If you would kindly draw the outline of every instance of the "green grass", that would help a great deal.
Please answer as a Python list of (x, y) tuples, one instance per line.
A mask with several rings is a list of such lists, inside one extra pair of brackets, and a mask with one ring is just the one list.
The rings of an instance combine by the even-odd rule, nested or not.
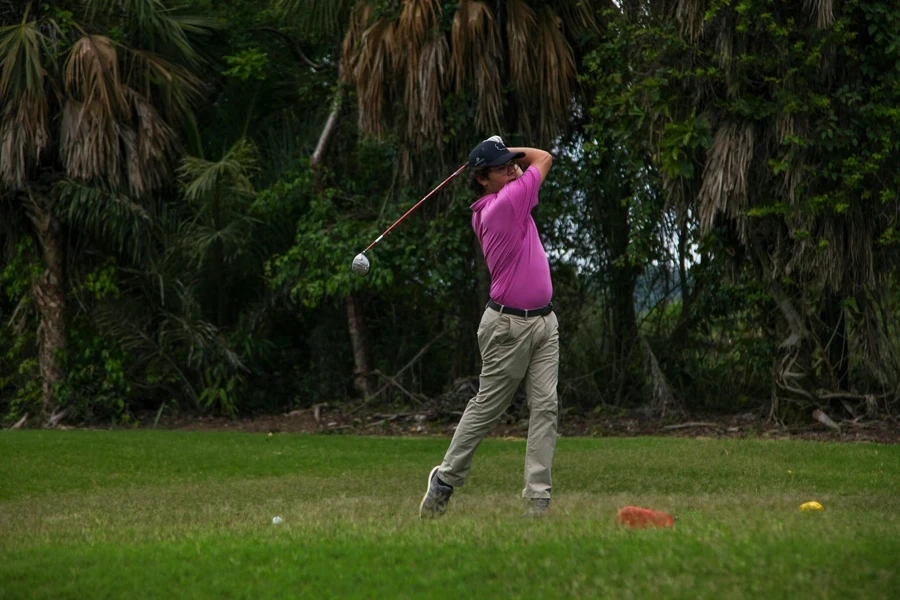
[[(538, 521), (520, 519), (524, 441), (488, 439), (479, 450), (469, 484), (454, 495), (448, 515), (436, 522), (419, 522), (416, 513), (429, 469), (442, 458), (448, 439), (165, 432), (16, 431), (0, 433), (0, 599), (15, 598), (792, 598), (897, 598), (900, 590), (900, 446), (761, 441), (665, 439), (560, 439), (555, 460), (553, 515)], [(623, 530), (612, 523), (617, 508), (635, 503), (676, 514), (676, 527), (669, 530)], [(823, 513), (800, 513), (800, 503), (814, 499), (826, 506)], [(279, 527), (270, 523), (276, 514), (285, 520)]]

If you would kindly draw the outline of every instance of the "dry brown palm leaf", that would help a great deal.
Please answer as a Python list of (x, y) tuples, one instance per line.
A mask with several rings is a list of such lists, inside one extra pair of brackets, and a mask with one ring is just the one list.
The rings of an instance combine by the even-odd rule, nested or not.
[(477, 60), (475, 72), (473, 76), (477, 101), (477, 107), (475, 121), (475, 126), (480, 132), (499, 131), (501, 127), (500, 118), (503, 104), (502, 93), (502, 84), (499, 73), (499, 60), (487, 55), (483, 55)]
[[(840, 251), (835, 252), (842, 244), (839, 234), (832, 228), (830, 223), (812, 217), (797, 220), (791, 233), (792, 237), (799, 238), (794, 240), (792, 251), (783, 268), (784, 274), (805, 284), (820, 288), (826, 286), (833, 289), (846, 266), (846, 256)], [(808, 232), (808, 236), (798, 236), (799, 231)]]
[[(808, 158), (802, 149), (795, 147), (784, 157), (785, 165), (780, 192), (793, 207), (803, 200), (798, 192), (805, 180), (809, 178), (810, 171), (808, 162)], [(797, 136), (804, 137), (808, 128), (808, 121), (806, 117), (792, 113), (782, 113), (777, 117), (774, 134), (776, 144), (782, 148), (788, 146), (790, 138)]]
[(730, 21), (730, 14), (723, 11), (716, 15), (710, 25), (710, 30), (717, 32), (715, 40), (715, 56), (719, 66), (723, 72), (727, 90), (729, 97), (735, 96), (735, 73), (737, 65), (733, 59), (735, 42), (734, 35), (734, 26)]
[(391, 95), (390, 83), (395, 71), (394, 58), (397, 54), (394, 23), (387, 19), (379, 19), (363, 33), (359, 51), (351, 76), (357, 85), (359, 113), (359, 125), (362, 131), (379, 138), (383, 133), (384, 109), (384, 100)]
[(421, 149), (426, 140), (440, 146), (442, 92), (446, 78), (448, 56), (449, 52), (446, 39), (438, 27), (438, 18), (442, 10), (441, 4), (436, 0), (409, 0), (403, 4), (395, 32), (396, 65), (399, 72), (404, 74), (403, 104), (406, 116), (405, 138), (417, 149)]
[(674, 16), (681, 26), (681, 31), (692, 43), (696, 42), (703, 33), (704, 17), (707, 6), (707, 0), (675, 0)]
[[(418, 56), (416, 72), (412, 73), (413, 77), (407, 80), (406, 100), (407, 118), (407, 138), (412, 141), (415, 148), (420, 150), (425, 143), (431, 142), (440, 149), (442, 140), (442, 122), (441, 118), (442, 92), (446, 78), (447, 63), (449, 51), (446, 37), (434, 27), (430, 39), (425, 42)], [(412, 89), (408, 85), (413, 82)]]
[(650, 345), (643, 336), (639, 336), (640, 344), (644, 355), (645, 375), (648, 385), (650, 396), (646, 409), (649, 414), (662, 417), (671, 412), (680, 413), (683, 408), (672, 392), (669, 384)]
[(160, 97), (162, 110), (169, 122), (176, 122), (189, 112), (190, 108), (202, 99), (205, 85), (204, 81), (187, 67), (170, 61), (158, 54), (142, 50), (121, 47), (128, 66), (123, 75), (123, 82), (145, 98)]
[[(469, 45), (469, 33), (474, 14), (482, 9), (486, 9), (482, 3), (471, 0), (460, 0), (452, 22), (450, 35), (451, 39), (450, 73), (455, 82), (455, 88), (458, 94), (465, 87), (467, 76), (473, 70), (469, 68), (472, 54)], [(477, 9), (473, 8), (473, 4), (478, 4)]]
[(599, 31), (598, 23), (595, 17), (595, 12), (616, 6), (612, 1), (582, 0), (558, 0), (556, 4), (558, 12), (564, 23), (564, 27), (574, 35), (581, 35), (587, 33), (595, 33)]
[(438, 0), (405, 0), (402, 6), (397, 27), (397, 35), (406, 49), (414, 49), (421, 48), (426, 41), (426, 37), (437, 24), (439, 16), (442, 12), (442, 6)]
[(462, 0), (455, 14), (451, 29), (451, 51), (450, 68), (457, 92), (461, 91), (473, 77), (477, 69), (479, 56), (486, 54), (497, 56), (500, 52), (500, 36), (496, 26), (496, 21), (492, 12), (483, 2), (472, 0)]
[(561, 29), (561, 20), (548, 6), (539, 15), (537, 39), (535, 44), (537, 77), (537, 89), (540, 94), (539, 130), (540, 142), (544, 145), (550, 144), (558, 134), (567, 117), (568, 110), (572, 100), (572, 90), (575, 82), (576, 70), (573, 52)]
[(464, 0), (460, 5), (454, 17), (451, 31), (452, 53), (450, 60), (450, 74), (455, 83), (455, 87), (458, 93), (468, 86), (473, 86), (476, 100), (476, 119), (475, 126), (482, 132), (499, 130), (499, 117), (502, 107), (502, 85), (499, 74), (502, 54), (500, 33), (497, 28), (497, 22), (487, 5), (482, 2)]
[(701, 227), (706, 230), (712, 227), (715, 218), (719, 213), (736, 223), (741, 240), (747, 243), (747, 224), (744, 215), (748, 202), (748, 176), (754, 149), (754, 132), (751, 124), (738, 124), (729, 122), (724, 124), (716, 131), (703, 173), (701, 189), (697, 197)]
[(169, 168), (177, 146), (177, 135), (147, 99), (133, 91), (129, 91), (129, 98), (132, 103), (135, 118), (132, 126), (122, 128), (122, 138), (126, 151), (126, 170), (129, 189), (136, 196), (140, 196), (152, 189), (161, 187), (169, 178)]
[(118, 56), (112, 41), (105, 36), (93, 35), (86, 35), (74, 43), (65, 70), (65, 89), (67, 96), (81, 103), (97, 106), (97, 110), (111, 117), (127, 113), (128, 107), (125, 89), (120, 77)]
[(507, 6), (507, 17), (506, 24), (509, 59), (510, 80), (513, 88), (517, 91), (518, 118), (523, 132), (530, 138), (533, 134), (532, 115), (540, 112), (540, 96), (535, 94), (537, 73), (534, 64), (532, 46), (537, 30), (537, 15), (524, 0), (510, 0)]
[(777, 143), (781, 145), (785, 144), (789, 137), (795, 136), (795, 115), (789, 112), (782, 112), (777, 116), (775, 132)]
[(342, 42), (341, 71), (343, 81), (347, 83), (355, 83), (354, 75), (357, 63), (363, 50), (363, 35), (369, 27), (374, 11), (374, 6), (372, 0), (362, 0), (351, 11), (348, 29)]
[(814, 21), (819, 29), (824, 29), (831, 26), (834, 22), (833, 5), (833, 0), (804, 0), (804, 9), (810, 12), (811, 21)]
[(44, 94), (32, 94), (27, 92), (7, 102), (3, 110), (0, 129), (0, 179), (12, 188), (20, 188), (26, 183), (28, 166), (39, 162), (41, 153), (49, 144), (49, 133), (47, 121), (48, 104)]
[(509, 69), (511, 83), (515, 89), (525, 93), (529, 90), (534, 90), (535, 75), (532, 57), (532, 46), (537, 26), (537, 16), (524, 0), (508, 0), (507, 5), (507, 12), (506, 29), (509, 52)]
[(60, 152), (68, 176), (85, 182), (99, 176), (106, 178), (113, 187), (118, 185), (120, 178), (119, 129), (116, 120), (108, 118), (96, 104), (86, 104), (73, 100), (67, 100), (64, 105), (61, 126), (61, 145)]
[(102, 36), (85, 36), (77, 41), (72, 48), (65, 70), (65, 80), (66, 102), (64, 107), (61, 131), (61, 153), (68, 175), (75, 178), (87, 180), (100, 176), (107, 176), (114, 186), (118, 181), (120, 161), (119, 142), (119, 120), (127, 121), (131, 115), (130, 106), (127, 100), (127, 88), (120, 80), (118, 57), (110, 40)]

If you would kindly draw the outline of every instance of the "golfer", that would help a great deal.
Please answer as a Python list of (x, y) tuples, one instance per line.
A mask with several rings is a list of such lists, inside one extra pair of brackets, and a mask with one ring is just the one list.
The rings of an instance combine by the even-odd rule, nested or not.
[(469, 475), (474, 453), (482, 440), (508, 407), (520, 383), (524, 380), (530, 414), (525, 462), (523, 496), (529, 502), (525, 516), (541, 516), (550, 512), (551, 468), (557, 434), (558, 407), (557, 396), (559, 348), (557, 319), (551, 308), (552, 285), (548, 260), (531, 213), (538, 202), (538, 192), (552, 165), (552, 157), (547, 151), (531, 148), (507, 148), (498, 135), (476, 145), (468, 158), (469, 184), (479, 198), (472, 206), (472, 225), (481, 245), (491, 276), (490, 300), (482, 317), (477, 333), (482, 362), (479, 391), (468, 403), (442, 463), (431, 470), (426, 493), (420, 505), (420, 518), (434, 518), (445, 513), (454, 488), (464, 485)]

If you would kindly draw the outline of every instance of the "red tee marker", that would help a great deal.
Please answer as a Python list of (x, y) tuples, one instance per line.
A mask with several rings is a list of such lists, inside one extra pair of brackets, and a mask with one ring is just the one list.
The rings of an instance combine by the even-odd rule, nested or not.
[(675, 524), (673, 517), (667, 513), (634, 506), (627, 506), (620, 509), (616, 516), (616, 523), (635, 528), (658, 527), (671, 527)]

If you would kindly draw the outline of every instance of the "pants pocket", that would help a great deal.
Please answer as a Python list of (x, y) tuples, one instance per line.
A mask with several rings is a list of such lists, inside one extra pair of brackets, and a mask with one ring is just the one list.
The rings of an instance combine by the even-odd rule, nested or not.
[(501, 344), (509, 338), (510, 326), (510, 320), (509, 316), (500, 314), (499, 312), (488, 309), (482, 319), (477, 333), (477, 337), (480, 351), (483, 359), (490, 346)]

